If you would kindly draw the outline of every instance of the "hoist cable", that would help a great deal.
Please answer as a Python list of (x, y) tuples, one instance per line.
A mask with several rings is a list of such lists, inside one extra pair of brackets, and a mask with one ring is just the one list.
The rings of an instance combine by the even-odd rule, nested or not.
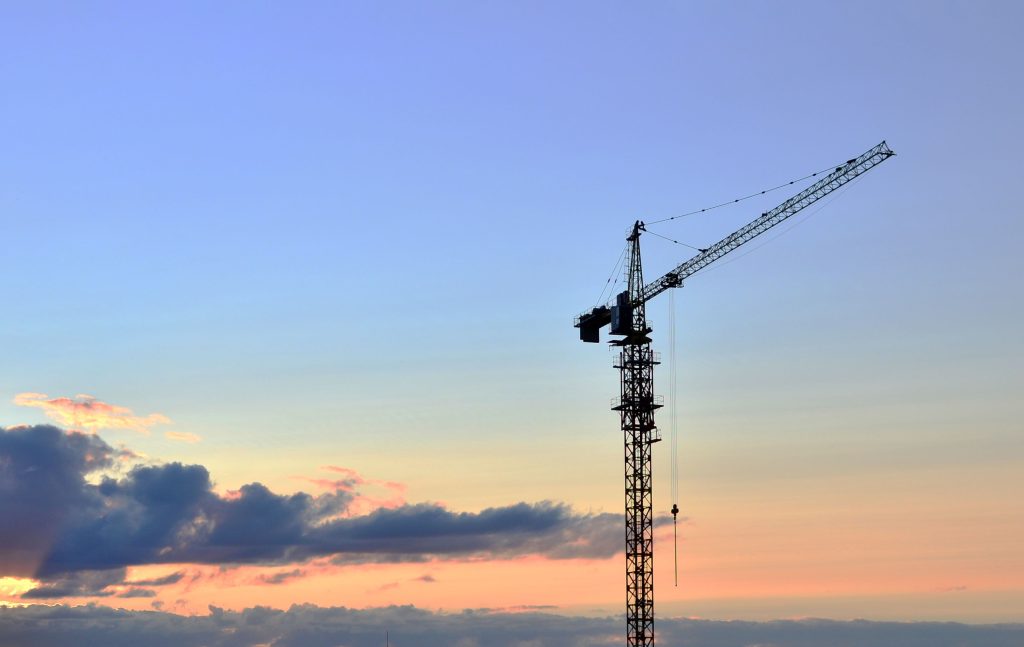
[(669, 362), (670, 374), (669, 379), (670, 459), (670, 483), (673, 519), (674, 561), (675, 585), (678, 586), (678, 539), (677, 534), (678, 492), (678, 404), (677, 373), (676, 320), (674, 290), (669, 290)]

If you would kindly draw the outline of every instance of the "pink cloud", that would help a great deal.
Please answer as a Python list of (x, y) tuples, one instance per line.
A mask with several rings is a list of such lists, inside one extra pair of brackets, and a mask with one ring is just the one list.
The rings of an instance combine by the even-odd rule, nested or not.
[[(366, 514), (380, 508), (391, 509), (400, 507), (406, 503), (407, 485), (400, 482), (367, 478), (354, 469), (340, 466), (327, 465), (320, 468), (343, 476), (339, 479), (316, 478), (297, 476), (293, 478), (308, 482), (327, 490), (348, 492), (354, 495), (345, 515)], [(364, 487), (374, 488), (378, 490), (385, 490), (388, 494), (384, 496), (376, 496), (367, 494), (363, 491)]]
[(299, 567), (287, 568), (258, 565), (224, 565), (216, 566), (189, 564), (176, 565), (181, 575), (182, 593), (188, 593), (210, 587), (222, 589), (238, 587), (274, 587), (291, 584), (298, 580), (338, 573), (343, 569), (330, 563), (328, 559), (312, 559)]
[(93, 432), (103, 429), (126, 429), (149, 435), (149, 427), (172, 423), (168, 417), (159, 413), (154, 413), (144, 416), (137, 415), (129, 408), (103, 402), (91, 396), (80, 394), (72, 398), (65, 397), (53, 398), (41, 393), (25, 392), (16, 395), (13, 400), (15, 405), (41, 409), (47, 417), (65, 427), (72, 429)]

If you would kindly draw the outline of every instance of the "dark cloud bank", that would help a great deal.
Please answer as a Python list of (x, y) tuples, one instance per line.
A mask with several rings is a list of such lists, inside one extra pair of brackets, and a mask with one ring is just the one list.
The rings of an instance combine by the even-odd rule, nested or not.
[[(566, 505), (548, 502), (491, 508), (477, 513), (455, 513), (435, 504), (406, 505), (351, 518), (340, 517), (352, 500), (352, 492), (279, 495), (257, 482), (242, 487), (237, 496), (224, 498), (213, 491), (210, 473), (201, 465), (168, 464), (136, 467), (119, 478), (86, 479), (111, 467), (122, 455), (97, 436), (65, 432), (51, 425), (0, 429), (0, 566), (0, 575), (32, 576), (48, 583), (22, 596), (30, 600), (90, 595), (104, 596), (107, 586), (124, 582), (125, 566), (166, 563), (239, 564), (288, 564), (326, 556), (343, 563), (416, 561), (432, 558), (509, 557), (534, 553), (552, 558), (603, 558), (616, 554), (621, 543), (622, 523), (618, 514), (576, 514)], [(143, 598), (152, 592), (139, 587), (126, 595)], [(142, 587), (174, 583), (152, 581), (135, 583)]]
[[(410, 505), (351, 518), (338, 518), (352, 500), (352, 493), (278, 495), (256, 482), (242, 488), (236, 498), (213, 493), (209, 472), (203, 466), (175, 464), (136, 467), (120, 477), (86, 478), (104, 472), (125, 455), (96, 436), (64, 432), (50, 425), (0, 430), (0, 575), (35, 576), (45, 584), (21, 596), (27, 601), (87, 596), (101, 598), (154, 596), (154, 588), (180, 582), (183, 572), (146, 580), (126, 581), (127, 566), (158, 563), (287, 564), (327, 555), (338, 562), (413, 561), (436, 557), (471, 558), (541, 554), (552, 558), (607, 557), (618, 553), (622, 532), (620, 516), (579, 514), (557, 503), (518, 504), (471, 513), (455, 513), (433, 504)], [(551, 647), (622, 644), (622, 618), (574, 618), (538, 613), (502, 613), (480, 610), (441, 615), (406, 606), (362, 611), (299, 605), (283, 612), (259, 607), (236, 613), (213, 608), (208, 616), (185, 617), (157, 611), (133, 612), (92, 605), (75, 607), (35, 605), (23, 608), (0, 608), (0, 647), (70, 645), (180, 647), (303, 646), (377, 647), (388, 630), (394, 647)], [(660, 620), (657, 625), (660, 645), (695, 647), (898, 647), (1019, 647), (1024, 644), (1024, 626), (810, 621), (761, 623)]]
[[(132, 612), (97, 606), (65, 607), (0, 608), (0, 646), (31, 645), (37, 647), (65, 645), (117, 647), (247, 647), (266, 644), (275, 647), (380, 647), (388, 630), (393, 647), (593, 647), (624, 643), (622, 618), (575, 618), (537, 613), (493, 613), (483, 609), (453, 614), (437, 614), (411, 607), (394, 607), (361, 611), (297, 605), (286, 611), (255, 608), (236, 613), (213, 608), (208, 616), (186, 617), (160, 612)], [(820, 620), (761, 622), (724, 622), (663, 619), (656, 624), (660, 645), (675, 647), (1020, 647), (1024, 642), (1024, 625), (968, 625), (949, 623), (922, 623), (840, 622)]]

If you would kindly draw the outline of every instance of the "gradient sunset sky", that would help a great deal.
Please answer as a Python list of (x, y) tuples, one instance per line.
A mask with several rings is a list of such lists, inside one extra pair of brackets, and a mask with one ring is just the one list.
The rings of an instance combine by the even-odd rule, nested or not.
[[(884, 139), (899, 155), (797, 218), (677, 290), (680, 506), (679, 587), (672, 586), (671, 526), (658, 526), (655, 565), (658, 616), (751, 619), (814, 617), (981, 622), (1024, 621), (1024, 265), (1022, 4), (1009, 2), (873, 2), (655, 3), (634, 7), (608, 2), (8, 3), (0, 12), (0, 209), (4, 311), (0, 332), (0, 507), (11, 524), (0, 535), (0, 603), (83, 603), (188, 613), (301, 603), (362, 608), (404, 603), (427, 609), (491, 608), (602, 616), (623, 611), (622, 439), (608, 401), (619, 389), (607, 347), (579, 343), (571, 318), (594, 305), (634, 219), (658, 220), (771, 187), (852, 158)], [(181, 537), (184, 519), (201, 533), (257, 510), (256, 501), (289, 513), (302, 539), (281, 552), (218, 552), (225, 544)], [(788, 197), (784, 191), (650, 229), (694, 246), (710, 244)], [(176, 496), (187, 479), (196, 496), (165, 531), (182, 543), (145, 552), (142, 538), (172, 505), (139, 493), (159, 480)], [(653, 279), (694, 252), (653, 236), (643, 239), (646, 274)], [(655, 448), (655, 508), (664, 516), (671, 507), (668, 442)], [(61, 498), (14, 499), (45, 491), (37, 456), (62, 456)], [(667, 351), (668, 297), (649, 305), (657, 350)], [(421, 535), (432, 522), (451, 529), (455, 551)], [(111, 538), (113, 514), (139, 535), (123, 547)], [(669, 397), (667, 364), (657, 376), (656, 391)], [(92, 518), (77, 501), (105, 501)]]

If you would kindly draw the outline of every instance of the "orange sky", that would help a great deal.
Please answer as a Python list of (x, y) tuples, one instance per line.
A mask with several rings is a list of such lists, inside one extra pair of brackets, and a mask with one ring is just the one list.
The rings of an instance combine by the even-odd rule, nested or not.
[[(672, 586), (672, 528), (660, 527), (656, 539), (656, 579), (660, 614), (714, 617), (767, 617), (783, 608), (798, 616), (826, 613), (836, 617), (937, 618), (958, 608), (958, 619), (1013, 620), (1011, 609), (1024, 598), (1024, 566), (1017, 539), (1024, 535), (1024, 506), (1014, 493), (1020, 476), (1012, 461), (993, 456), (978, 464), (909, 467), (900, 463), (871, 466), (869, 479), (855, 462), (837, 461), (826, 470), (795, 457), (766, 466), (742, 455), (712, 481), (692, 464), (713, 465), (733, 449), (724, 444), (683, 438), (684, 474), (680, 489), (685, 518), (679, 525), (679, 588)], [(181, 571), (187, 575), (177, 583), (156, 588), (156, 598), (69, 599), (139, 609), (158, 607), (185, 613), (204, 613), (209, 604), (238, 610), (255, 604), (283, 607), (299, 602), (356, 607), (411, 604), (432, 609), (550, 607), (569, 613), (617, 613), (621, 605), (623, 557), (601, 560), (552, 560), (540, 557), (508, 559), (440, 560), (401, 564), (330, 565), (328, 558), (276, 567), (171, 565), (131, 567), (127, 580), (146, 580)], [(536, 498), (550, 485), (529, 481), (511, 491), (501, 488), (501, 471), (488, 487), (465, 488), (466, 480), (484, 472), (490, 460), (479, 460), (473, 470), (448, 480), (438, 471), (423, 486), (414, 480), (427, 473), (406, 454), (388, 462), (369, 454), (362, 457), (384, 477), (334, 465), (300, 466), (289, 461), (273, 461), (256, 453), (256, 459), (230, 465), (234, 473), (257, 475), (280, 492), (345, 490), (356, 495), (348, 516), (425, 500), (441, 501), (454, 510), (476, 511), (488, 503)], [(601, 440), (578, 445), (576, 455), (590, 458), (558, 469), (540, 464), (529, 468), (533, 474), (557, 475), (559, 494), (587, 510), (616, 510), (619, 498), (612, 444)], [(89, 426), (127, 429), (124, 417), (135, 417), (131, 410), (88, 399)], [(41, 409), (58, 420), (81, 407), (69, 399), (27, 394), (16, 402)], [(0, 599), (13, 603), (32, 581), (7, 578), (0, 587)], [(520, 448), (513, 442), (497, 461), (516, 460)], [(123, 460), (151, 462), (160, 459), (124, 451)], [(223, 483), (217, 489), (229, 496), (235, 489)], [(213, 453), (212, 467), (227, 464)], [(168, 419), (161, 414), (149, 414), (145, 420)], [(195, 445), (167, 445), (187, 451)]]

